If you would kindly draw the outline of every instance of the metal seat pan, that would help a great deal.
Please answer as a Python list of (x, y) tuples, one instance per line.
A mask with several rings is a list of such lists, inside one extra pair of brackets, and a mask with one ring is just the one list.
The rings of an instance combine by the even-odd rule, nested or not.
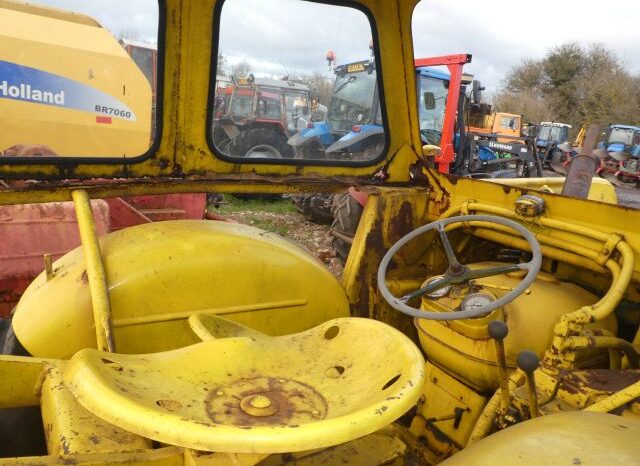
[(277, 337), (248, 332), (242, 337), (216, 338), (183, 348), (166, 352), (142, 355), (113, 354), (90, 349), (81, 350), (71, 359), (65, 373), (65, 382), (82, 405), (99, 418), (138, 435), (169, 444), (206, 451), (249, 453), (292, 452), (332, 446), (369, 434), (393, 422), (417, 402), (424, 379), (424, 361), (418, 349), (407, 337), (387, 325), (371, 319), (344, 318), (332, 320), (302, 333)]

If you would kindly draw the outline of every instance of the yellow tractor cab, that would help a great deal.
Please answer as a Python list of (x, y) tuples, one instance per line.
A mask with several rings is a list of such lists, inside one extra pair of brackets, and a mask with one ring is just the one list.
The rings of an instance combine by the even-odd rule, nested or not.
[[(411, 21), (417, 0), (374, 1), (228, 0), (137, 2), (104, 2), (110, 14), (87, 4), (75, 12), (9, 0), (0, 0), (3, 32), (39, 40), (16, 39), (12, 59), (0, 59), (0, 66), (35, 67), (44, 58), (51, 59), (53, 80), (39, 83), (40, 74), (17, 73), (0, 99), (21, 121), (48, 122), (60, 91), (54, 85), (83, 77), (88, 90), (124, 103), (151, 128), (152, 143), (144, 145), (117, 132), (85, 131), (76, 124), (39, 131), (6, 126), (1, 137), (47, 147), (56, 138), (89, 137), (84, 156), (62, 149), (35, 157), (5, 153), (0, 160), (2, 206), (68, 201), (75, 206), (81, 246), (54, 261), (43, 256), (43, 270), (22, 295), (9, 320), (2, 320), (3, 354), (0, 359), (0, 461), (3, 465), (158, 466), (263, 465), (472, 465), (635, 464), (640, 460), (640, 317), (640, 211), (620, 204), (612, 190), (595, 201), (592, 152), (600, 129), (591, 127), (564, 180), (497, 183), (439, 173), (422, 153)], [(216, 144), (216, 93), (222, 78), (239, 69), (269, 78), (293, 61), (319, 96), (333, 70), (304, 68), (330, 47), (347, 63), (372, 52), (376, 63), (376, 89), (355, 77), (344, 82), (352, 88), (343, 110), (358, 126), (372, 91), (380, 96), (379, 122), (386, 144), (353, 160), (324, 158), (294, 159), (263, 151), (261, 158), (229, 153)], [(147, 223), (98, 236), (91, 200), (124, 196), (205, 192), (262, 194), (342, 191), (352, 185), (369, 194), (340, 282), (309, 252), (276, 234), (245, 225), (207, 220), (176, 220)], [(143, 110), (129, 102), (129, 76), (110, 72), (113, 56), (128, 57), (113, 34), (132, 23), (158, 40), (156, 119), (152, 124), (152, 93), (142, 71), (134, 79), (146, 85)], [(67, 64), (62, 49), (46, 53), (45, 47), (71, 44), (88, 50), (86, 60)], [(54, 102), (26, 101), (21, 90), (46, 84)], [(69, 108), (69, 121), (96, 124), (96, 109)], [(101, 36), (121, 47), (92, 50)], [(83, 99), (73, 88), (64, 88), (65, 103)], [(125, 128), (131, 121), (121, 117), (112, 129)]]

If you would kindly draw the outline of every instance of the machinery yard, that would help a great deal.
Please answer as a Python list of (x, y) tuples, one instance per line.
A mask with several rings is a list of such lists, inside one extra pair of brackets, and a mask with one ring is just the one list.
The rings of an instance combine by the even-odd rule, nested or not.
[(636, 24), (640, 5), (617, 0), (595, 9), (539, 0), (511, 35), (502, 24), (513, 20), (513, 5), (501, 0), (478, 4), (469, 0), (162, 0), (0, 0), (0, 466), (472, 466), (639, 465), (640, 461), (640, 39)]

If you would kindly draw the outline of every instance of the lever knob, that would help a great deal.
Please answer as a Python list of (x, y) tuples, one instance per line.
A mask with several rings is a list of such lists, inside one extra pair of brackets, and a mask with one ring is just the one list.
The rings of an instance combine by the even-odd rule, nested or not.
[(502, 321), (498, 320), (492, 320), (488, 325), (488, 332), (490, 337), (495, 340), (503, 340), (507, 336), (508, 332), (508, 328), (506, 324)]
[(533, 351), (526, 350), (519, 353), (516, 359), (516, 363), (521, 370), (528, 374), (532, 373), (538, 368), (539, 364), (539, 358)]
[(535, 371), (539, 364), (539, 358), (534, 352), (526, 350), (519, 353), (516, 359), (516, 363), (521, 370), (525, 372), (527, 389), (529, 401), (529, 410), (532, 419), (539, 416), (538, 402), (535, 379)]

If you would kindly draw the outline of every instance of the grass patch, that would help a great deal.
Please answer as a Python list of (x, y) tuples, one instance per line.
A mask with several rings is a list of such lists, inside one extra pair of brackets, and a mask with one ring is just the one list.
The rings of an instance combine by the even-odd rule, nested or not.
[(285, 224), (269, 219), (260, 218), (251, 216), (247, 216), (252, 221), (251, 226), (267, 231), (279, 234), (285, 236), (289, 231), (289, 227)]
[[(273, 200), (259, 199), (240, 199), (232, 195), (225, 194), (222, 204), (216, 211), (222, 215), (229, 214), (240, 211), (277, 213), (284, 214), (297, 212), (290, 199), (286, 198), (282, 198)], [(216, 208), (210, 208), (213, 210)]]

